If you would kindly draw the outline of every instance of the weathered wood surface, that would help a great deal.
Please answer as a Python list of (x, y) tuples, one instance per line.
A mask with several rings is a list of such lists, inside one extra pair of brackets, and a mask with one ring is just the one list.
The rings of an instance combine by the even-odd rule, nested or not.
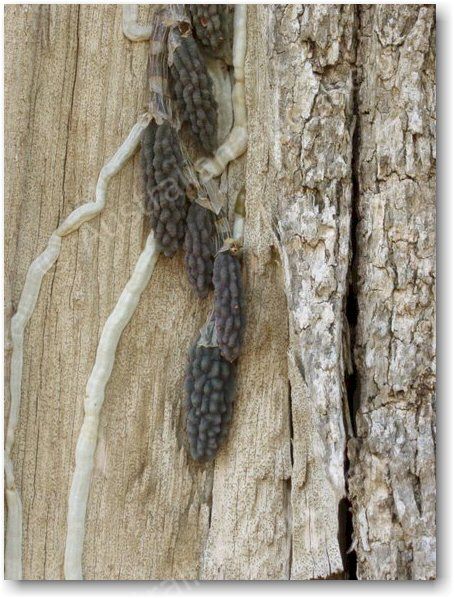
[[(359, 577), (366, 578), (434, 577), (433, 377), (434, 143), (434, 11), (432, 7), (268, 6), (249, 7), (246, 83), (250, 139), (248, 154), (232, 165), (223, 180), (232, 207), (238, 194), (245, 194), (247, 208), (244, 261), (247, 314), (245, 350), (240, 360), (234, 418), (229, 440), (213, 466), (195, 466), (185, 454), (181, 410), (186, 352), (211, 307), (193, 296), (184, 274), (182, 259), (160, 258), (151, 281), (121, 339), (102, 414), (96, 466), (89, 501), (84, 558), (87, 579), (303, 579), (342, 575), (344, 550), (339, 548), (339, 504), (345, 493), (346, 446), (350, 427), (345, 379), (350, 367), (349, 328), (345, 312), (351, 275), (359, 309), (357, 330), (352, 326), (359, 407), (356, 438), (349, 438), (350, 476)], [(147, 44), (132, 44), (122, 36), (120, 6), (32, 6), (8, 6), (5, 12), (6, 325), (17, 304), (27, 268), (64, 216), (92, 196), (102, 162), (113, 153), (145, 107)], [(67, 499), (86, 386), (102, 327), (130, 275), (143, 244), (139, 162), (136, 157), (112, 183), (103, 215), (64, 240), (60, 260), (45, 280), (26, 337), (21, 417), (13, 457), (24, 508), (24, 578), (62, 579)], [(359, 215), (356, 244), (351, 239), (351, 213)], [(348, 272), (352, 246), (355, 250), (353, 273)], [(144, 23), (153, 8), (142, 8)]]

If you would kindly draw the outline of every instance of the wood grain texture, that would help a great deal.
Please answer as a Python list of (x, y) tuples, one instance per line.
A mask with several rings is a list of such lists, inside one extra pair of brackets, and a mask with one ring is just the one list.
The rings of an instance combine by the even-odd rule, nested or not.
[[(161, 258), (131, 323), (122, 336), (101, 419), (97, 463), (90, 494), (84, 555), (85, 576), (89, 579), (193, 579), (200, 576), (214, 496), (222, 497), (223, 489), (213, 496), (214, 466), (201, 467), (187, 461), (181, 413), (186, 351), (209, 312), (209, 301), (200, 302), (188, 287), (181, 257), (171, 261)], [(9, 315), (14, 311), (28, 266), (62, 218), (93, 194), (97, 175), (105, 159), (113, 153), (145, 106), (147, 44), (132, 44), (122, 37), (120, 7), (9, 7), (6, 12), (7, 73), (6, 138), (11, 139), (6, 156), (7, 233), (6, 254)], [(111, 184), (106, 208), (100, 218), (64, 241), (60, 259), (43, 284), (38, 305), (27, 332), (20, 425), (13, 453), (24, 505), (24, 578), (29, 579), (61, 579), (62, 575), (67, 498), (86, 384), (93, 362), (100, 331), (135, 264), (143, 242), (139, 165), (137, 157)], [(280, 385), (284, 411), (288, 406), (285, 348), (286, 328), (285, 295), (276, 283), (277, 298), (268, 301), (285, 325), (276, 327), (275, 335), (281, 339), (280, 362), (269, 355), (260, 367), (261, 387), (274, 403), (273, 388)], [(243, 420), (246, 434), (256, 435), (266, 447), (259, 415), (244, 413), (240, 375), (236, 413), (229, 447), (235, 447), (236, 423)], [(262, 391), (250, 380), (247, 400), (254, 411), (265, 408), (256, 399)], [(262, 310), (259, 342), (268, 337), (272, 343), (268, 309)], [(225, 181), (232, 205), (245, 184)], [(233, 179), (242, 180), (241, 164), (233, 166)], [(271, 486), (278, 485), (281, 499), (286, 482), (271, 480)], [(257, 329), (252, 309), (248, 329)], [(266, 417), (273, 428), (276, 424), (272, 411)], [(261, 294), (248, 283), (248, 293)]]
[[(213, 464), (201, 466), (187, 458), (182, 410), (186, 352), (210, 310), (210, 298), (200, 301), (188, 285), (181, 255), (171, 260), (160, 257), (151, 280), (121, 338), (103, 409), (88, 508), (83, 564), (86, 579), (306, 579), (344, 576), (345, 547), (338, 541), (346, 520), (339, 519), (339, 503), (348, 495), (352, 504), (359, 577), (366, 579), (429, 578), (434, 576), (434, 459), (433, 455), (434, 313), (434, 11), (431, 7), (275, 6), (249, 6), (246, 87), (249, 129), (249, 152), (231, 164), (221, 178), (231, 213), (239, 195), (247, 200), (243, 268), (247, 319), (243, 352), (238, 367), (234, 416), (228, 441)], [(131, 43), (122, 36), (120, 5), (10, 5), (5, 10), (5, 204), (6, 378), (9, 366), (9, 319), (15, 310), (28, 267), (59, 222), (77, 206), (93, 198), (97, 175), (146, 107), (147, 43)], [(101, 216), (63, 240), (60, 259), (44, 280), (36, 309), (26, 332), (22, 402), (13, 458), (24, 509), (24, 579), (62, 579), (67, 501), (85, 392), (102, 327), (131, 274), (144, 243), (146, 226), (142, 208), (140, 161), (137, 155), (110, 184), (106, 206)], [(354, 406), (345, 384), (353, 351), (358, 407), (354, 438), (348, 409)], [(358, 306), (357, 325), (346, 320), (350, 278)], [(140, 7), (141, 22), (148, 23), (153, 7)]]

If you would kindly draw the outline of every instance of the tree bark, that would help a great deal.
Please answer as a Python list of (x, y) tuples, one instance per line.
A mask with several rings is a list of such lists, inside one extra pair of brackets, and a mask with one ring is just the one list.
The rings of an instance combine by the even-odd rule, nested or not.
[[(195, 465), (185, 451), (182, 405), (186, 352), (209, 313), (212, 299), (196, 300), (187, 282), (182, 258), (160, 258), (135, 314), (121, 337), (101, 416), (100, 433), (89, 499), (83, 562), (86, 579), (302, 579), (346, 577), (352, 558), (346, 554), (352, 540), (358, 556), (358, 579), (427, 579), (435, 577), (434, 349), (435, 171), (435, 38), (433, 6), (261, 5), (249, 6), (246, 87), (250, 149), (221, 176), (231, 212), (239, 195), (245, 196), (246, 214), (243, 267), (247, 325), (238, 371), (233, 422), (227, 442), (213, 465)], [(6, 377), (8, 381), (9, 320), (16, 308), (28, 267), (64, 216), (92, 197), (99, 169), (118, 147), (146, 105), (147, 43), (131, 43), (122, 36), (120, 5), (14, 5), (5, 9)], [(133, 270), (144, 242), (140, 163), (136, 156), (112, 182), (103, 214), (64, 240), (60, 259), (45, 279), (26, 335), (21, 410), (12, 459), (23, 504), (23, 571), (25, 579), (62, 579), (67, 503), (85, 391), (102, 327)], [(148, 22), (153, 7), (142, 7), (141, 22)]]
[(274, 182), (278, 239), (284, 271), (289, 311), (289, 379), (291, 391), (293, 462), (291, 484), (292, 530), (292, 579), (323, 578), (343, 570), (338, 538), (338, 506), (345, 494), (344, 459), (346, 440), (344, 421), (345, 383), (343, 345), (345, 303), (349, 254), (351, 195), (351, 145), (353, 128), (352, 89), (354, 6), (309, 6), (289, 5), (270, 10), (271, 24), (270, 96), (273, 111), (267, 121), (273, 123), (270, 138), (269, 180)]
[(435, 24), (433, 6), (382, 6), (360, 7), (358, 58), (358, 137), (356, 146), (357, 208), (355, 281), (358, 312), (354, 351), (357, 374), (357, 439), (352, 441), (350, 455), (352, 470), (350, 483), (358, 557), (358, 577), (366, 579), (427, 579), (435, 577), (435, 411), (435, 118)]

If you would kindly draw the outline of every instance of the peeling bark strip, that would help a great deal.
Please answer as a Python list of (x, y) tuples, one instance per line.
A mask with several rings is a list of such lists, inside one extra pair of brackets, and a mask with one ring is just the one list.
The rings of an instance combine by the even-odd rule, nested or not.
[(274, 41), (271, 62), (271, 93), (276, 99), (273, 160), (282, 194), (277, 210), (278, 224), (288, 300), (290, 337), (289, 368), (293, 430), (293, 467), (292, 476), (293, 546), (291, 578), (296, 579), (321, 578), (343, 571), (343, 565), (338, 543), (338, 506), (345, 493), (344, 458), (346, 441), (343, 418), (343, 404), (346, 399), (344, 381), (345, 376), (342, 350), (349, 244), (351, 188), (352, 100), (354, 50), (353, 46), (354, 6), (304, 6), (292, 5), (275, 9)]
[[(246, 327), (229, 442), (210, 466), (192, 463), (185, 453), (182, 402), (187, 348), (206, 319), (210, 304), (194, 300), (181, 256), (157, 262), (151, 282), (121, 338), (99, 424), (100, 431), (87, 510), (83, 564), (86, 579), (302, 579), (344, 576), (337, 515), (351, 499), (359, 579), (427, 579), (435, 576), (434, 381), (435, 123), (434, 8), (425, 6), (260, 5), (248, 7), (245, 88), (250, 139), (248, 153), (230, 163), (222, 181), (232, 216), (235, 206), (246, 205), (243, 258)], [(11, 5), (5, 10), (5, 127), (7, 316), (15, 312), (27, 269), (60, 221), (93, 192), (100, 166), (114, 152), (146, 104), (148, 43), (132, 44), (123, 38), (120, 6)], [(25, 580), (63, 578), (67, 500), (84, 394), (102, 327), (131, 274), (144, 244), (140, 169), (136, 158), (110, 183), (109, 202), (99, 220), (66, 239), (57, 265), (43, 281), (36, 308), (25, 333), (22, 396), (12, 462), (23, 505), (23, 572)], [(351, 472), (344, 473), (346, 440), (350, 427), (345, 379), (352, 331), (357, 398), (356, 434), (347, 444)], [(345, 323), (349, 280), (359, 307), (357, 322)], [(141, 7), (139, 17), (146, 33), (153, 8)]]
[(358, 179), (359, 183), (357, 241), (357, 287), (359, 311), (354, 352), (359, 382), (358, 438), (349, 446), (352, 469), (350, 481), (354, 518), (354, 532), (358, 556), (358, 577), (362, 579), (429, 579), (435, 577), (435, 457), (434, 453), (435, 341), (435, 7), (378, 5), (360, 8), (358, 60), (359, 78), (359, 116)]

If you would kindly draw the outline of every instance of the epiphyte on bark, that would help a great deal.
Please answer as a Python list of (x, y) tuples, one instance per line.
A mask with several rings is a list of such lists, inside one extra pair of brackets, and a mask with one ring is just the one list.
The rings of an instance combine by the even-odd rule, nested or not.
[(247, 147), (248, 140), (247, 117), (245, 97), (245, 83), (244, 72), (247, 36), (247, 5), (237, 4), (234, 8), (233, 34), (232, 58), (234, 81), (232, 96), (232, 102), (234, 118), (234, 125), (227, 138), (216, 150), (212, 158), (202, 157), (196, 163), (197, 169), (203, 181), (207, 181), (222, 174), (228, 163), (242, 155)]
[(236, 360), (240, 353), (244, 323), (242, 292), (241, 265), (238, 257), (235, 253), (235, 244), (229, 249), (221, 250), (217, 255), (214, 262), (213, 281), (215, 294), (214, 299), (214, 313), (217, 338), (222, 356), (230, 362)]
[(188, 123), (195, 140), (205, 153), (211, 153), (217, 148), (217, 105), (214, 97), (211, 80), (194, 38), (190, 37), (185, 37), (180, 39), (180, 44), (176, 47), (173, 56), (173, 63), (170, 68), (172, 83), (173, 95), (179, 116), (183, 123)]
[(214, 214), (209, 210), (201, 206), (197, 202), (193, 202), (189, 208), (187, 216), (187, 224), (184, 244), (185, 254), (185, 262), (190, 284), (201, 298), (206, 297), (212, 284), (212, 279), (214, 255), (214, 237), (215, 233)]
[(220, 446), (227, 435), (232, 414), (234, 366), (223, 358), (219, 348), (214, 346), (202, 346), (199, 338), (190, 351), (185, 383), (187, 416), (186, 423), (190, 453), (193, 459), (199, 461), (208, 461), (215, 457)]
[(225, 42), (229, 42), (232, 34), (233, 24), (233, 12), (231, 6), (223, 4), (189, 4), (189, 11), (197, 40), (215, 56), (218, 56)]
[(183, 159), (176, 131), (169, 123), (165, 123), (158, 126), (153, 123), (148, 126), (142, 138), (141, 158), (145, 185), (146, 210), (150, 218), (150, 223), (164, 254), (169, 257), (173, 256), (184, 241), (186, 216), (188, 204), (185, 191), (186, 182), (183, 173)]

